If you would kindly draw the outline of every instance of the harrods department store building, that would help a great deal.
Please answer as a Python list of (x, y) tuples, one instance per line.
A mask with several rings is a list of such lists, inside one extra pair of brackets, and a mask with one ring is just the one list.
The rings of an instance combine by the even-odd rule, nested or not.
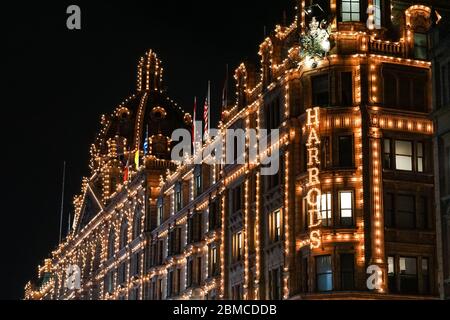
[[(81, 194), (74, 198), (74, 220), (71, 232), (39, 269), (38, 280), (26, 284), (25, 299), (100, 299), (115, 300), (207, 299), (423, 299), (444, 297), (443, 257), (448, 256), (449, 238), (442, 235), (442, 223), (437, 223), (435, 184), (434, 138), (432, 71), (429, 34), (437, 24), (445, 22), (445, 9), (437, 9), (426, 1), (422, 4), (405, 1), (371, 0), (304, 0), (297, 3), (295, 18), (290, 25), (278, 26), (260, 45), (258, 64), (242, 63), (235, 71), (236, 94), (233, 104), (224, 107), (219, 127), (223, 136), (227, 129), (257, 129), (259, 139), (264, 128), (269, 134), (269, 147), (259, 148), (256, 162), (248, 159), (249, 139), (245, 142), (245, 164), (194, 164), (194, 155), (181, 164), (171, 161), (172, 131), (181, 127), (191, 130), (193, 118), (168, 97), (162, 86), (163, 67), (155, 52), (149, 51), (139, 60), (136, 92), (101, 120), (101, 129), (91, 149), (91, 177), (83, 179)], [(263, 160), (274, 153), (279, 154), (280, 169), (276, 175), (262, 175)], [(74, 288), (67, 284), (74, 273), (80, 275), (80, 288)], [(215, 137), (204, 144), (203, 149), (219, 140)], [(132, 166), (138, 151), (137, 166)], [(368, 5), (374, 10), (366, 14)]]

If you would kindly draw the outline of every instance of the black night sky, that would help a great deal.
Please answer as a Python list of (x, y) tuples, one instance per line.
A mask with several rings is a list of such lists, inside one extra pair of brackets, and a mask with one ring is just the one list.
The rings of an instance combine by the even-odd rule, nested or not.
[[(137, 61), (150, 48), (155, 49), (165, 68), (165, 82), (169, 95), (187, 111), (192, 111), (192, 101), (196, 94), (202, 102), (207, 90), (207, 81), (212, 80), (212, 119), (218, 118), (226, 64), (230, 64), (230, 74), (243, 60), (258, 61), (258, 47), (264, 37), (264, 26), (268, 33), (277, 24), (283, 22), (284, 10), (290, 24), (294, 13), (295, 0), (260, 1), (252, 0), (202, 1), (117, 1), (92, 1), (88, 2), (42, 1), (2, 6), (2, 51), (7, 54), (2, 60), (2, 75), (7, 82), (2, 91), (2, 150), (3, 195), (0, 239), (2, 246), (0, 265), (1, 270), (0, 299), (22, 299), (25, 283), (36, 276), (37, 266), (58, 245), (59, 219), (63, 160), (67, 161), (67, 171), (64, 230), (67, 230), (67, 217), (72, 208), (72, 197), (79, 193), (82, 177), (88, 175), (89, 147), (98, 131), (101, 114), (112, 112), (117, 105), (134, 91)], [(82, 11), (82, 31), (69, 31), (66, 27), (66, 7), (71, 4), (78, 4)]]

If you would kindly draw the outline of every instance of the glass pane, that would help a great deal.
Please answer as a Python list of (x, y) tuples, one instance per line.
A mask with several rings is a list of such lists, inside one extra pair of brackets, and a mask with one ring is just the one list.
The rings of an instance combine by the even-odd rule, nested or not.
[(351, 20), (351, 17), (349, 13), (343, 13), (342, 16), (342, 20), (343, 22), (347, 22)]
[(332, 291), (332, 274), (322, 274), (324, 275), (319, 275), (317, 278), (318, 291), (324, 292), (327, 291)]
[(397, 155), (396, 158), (396, 168), (397, 170), (412, 171), (412, 157), (408, 156), (403, 156)]
[(355, 13), (359, 13), (359, 3), (355, 2), (353, 2), (352, 5), (352, 12)]
[(343, 2), (342, 5), (342, 12), (349, 12), (350, 8), (350, 3), (348, 2)]
[(414, 39), (415, 45), (423, 47), (426, 47), (427, 45), (427, 38), (425, 34), (417, 33), (414, 34)]
[(416, 275), (417, 273), (417, 262), (416, 258), (402, 258), (404, 257), (400, 258), (400, 271), (402, 274), (411, 275)]
[(423, 158), (418, 158), (417, 161), (417, 166), (418, 168), (417, 167), (418, 172), (423, 172)]
[(407, 155), (412, 156), (412, 142), (408, 141), (396, 141), (395, 144), (396, 150), (396, 154), (399, 155)]
[(319, 274), (323, 273), (332, 272), (331, 267), (331, 256), (320, 256), (322, 257), (317, 257), (317, 273)]
[(340, 195), (340, 203), (341, 209), (352, 209), (352, 193), (350, 192), (341, 192)]
[(388, 272), (389, 274), (393, 274), (395, 273), (394, 258), (395, 257), (388, 257)]
[(359, 13), (353, 13), (352, 16), (352, 21), (359, 21)]
[(422, 259), (422, 274), (427, 275), (428, 275), (428, 270), (429, 268), (428, 263), (428, 259)]
[(384, 142), (384, 152), (386, 153), (390, 153), (390, 141), (389, 139), (385, 139)]
[(423, 143), (417, 143), (417, 156), (422, 157), (423, 157)]

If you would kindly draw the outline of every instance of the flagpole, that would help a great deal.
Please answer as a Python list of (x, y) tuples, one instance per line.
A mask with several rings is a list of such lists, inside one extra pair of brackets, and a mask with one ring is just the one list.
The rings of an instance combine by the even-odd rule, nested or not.
[(65, 185), (66, 164), (66, 161), (64, 161), (63, 168), (63, 174), (62, 189), (61, 198), (60, 217), (60, 222), (59, 239), (59, 243), (61, 243), (62, 239), (62, 229), (63, 219), (64, 203)]
[(207, 134), (209, 138), (210, 128), (210, 123), (211, 105), (211, 81), (208, 81), (208, 125), (207, 127), (208, 132)]

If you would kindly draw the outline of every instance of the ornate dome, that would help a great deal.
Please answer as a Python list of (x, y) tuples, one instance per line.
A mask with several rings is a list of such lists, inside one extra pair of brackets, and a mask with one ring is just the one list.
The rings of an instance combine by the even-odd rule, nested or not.
[(102, 116), (101, 124), (102, 128), (91, 148), (91, 168), (94, 172), (100, 168), (107, 162), (113, 159), (119, 160), (125, 164), (133, 153), (133, 156), (138, 149), (143, 157), (145, 139), (148, 137), (148, 155), (153, 156), (158, 159), (168, 160), (170, 158), (171, 142), (170, 138), (174, 129), (191, 127), (191, 117), (162, 91), (162, 79), (163, 69), (160, 61), (151, 49), (139, 60), (137, 74), (137, 84), (136, 93), (119, 105), (112, 114)]

